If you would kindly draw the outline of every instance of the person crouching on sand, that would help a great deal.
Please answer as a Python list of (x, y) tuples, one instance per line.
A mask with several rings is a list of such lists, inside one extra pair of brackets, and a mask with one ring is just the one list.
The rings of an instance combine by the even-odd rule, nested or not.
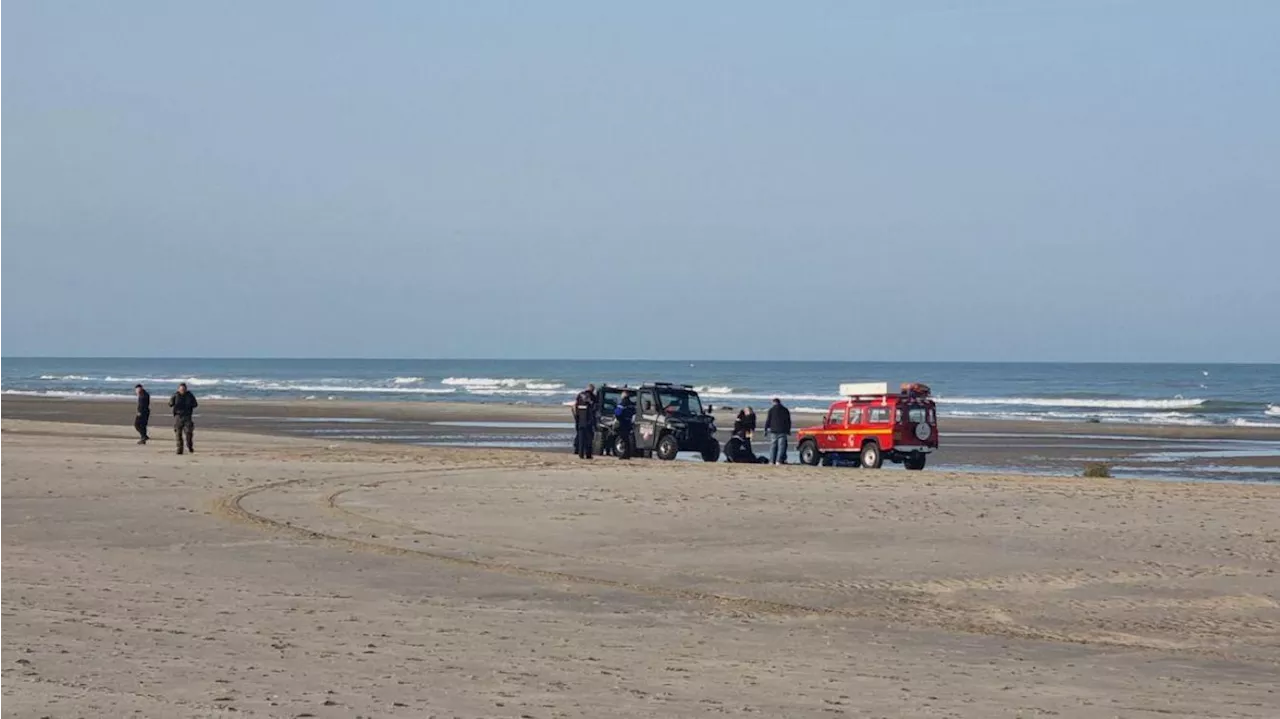
[(193, 413), (198, 406), (198, 402), (194, 394), (189, 392), (186, 383), (180, 383), (175, 394), (170, 398), (169, 405), (172, 409), (174, 417), (174, 428), (177, 445), (176, 453), (180, 455), (184, 454), (184, 437), (187, 452), (194, 453), (193, 439), (194, 431)]
[(757, 420), (753, 408), (747, 407), (738, 413), (733, 426), (733, 434), (739, 436), (744, 440), (747, 451), (751, 452), (751, 440), (757, 425)]

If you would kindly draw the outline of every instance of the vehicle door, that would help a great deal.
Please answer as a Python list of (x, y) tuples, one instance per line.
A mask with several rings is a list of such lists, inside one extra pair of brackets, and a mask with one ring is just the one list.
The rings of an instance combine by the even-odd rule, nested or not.
[(892, 448), (893, 444), (892, 432), (893, 428), (892, 419), (894, 410), (886, 404), (874, 403), (866, 407), (864, 411), (862, 435), (859, 439), (859, 447), (866, 438), (874, 438), (882, 449)]
[(661, 411), (656, 394), (652, 389), (638, 391), (636, 400), (637, 406), (635, 421), (636, 449), (641, 450), (653, 450), (656, 446), (658, 435), (657, 429)]
[(597, 420), (597, 435), (601, 437), (601, 441), (605, 441), (607, 433), (612, 430), (614, 422), (614, 411), (621, 396), (620, 389), (611, 387), (602, 387), (599, 393), (599, 402)]
[(851, 403), (846, 418), (846, 427), (841, 436), (840, 450), (846, 452), (855, 452), (860, 449), (862, 424), (865, 420), (865, 407)]
[(836, 404), (831, 407), (825, 420), (823, 430), (818, 436), (818, 445), (820, 450), (824, 452), (841, 451), (843, 444), (843, 435), (845, 431), (845, 416), (847, 404)]

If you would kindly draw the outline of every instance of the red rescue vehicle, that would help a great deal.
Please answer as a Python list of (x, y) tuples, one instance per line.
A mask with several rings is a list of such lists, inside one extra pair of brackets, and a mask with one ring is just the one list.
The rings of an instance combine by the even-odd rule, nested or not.
[(840, 385), (840, 394), (845, 398), (831, 404), (821, 426), (801, 428), (796, 435), (801, 462), (809, 465), (830, 464), (837, 458), (852, 462), (864, 468), (880, 468), (885, 460), (903, 464), (908, 470), (923, 470), (929, 454), (939, 447), (936, 410), (929, 386), (918, 383), (903, 384), (897, 394), (888, 392), (888, 383), (853, 383)]

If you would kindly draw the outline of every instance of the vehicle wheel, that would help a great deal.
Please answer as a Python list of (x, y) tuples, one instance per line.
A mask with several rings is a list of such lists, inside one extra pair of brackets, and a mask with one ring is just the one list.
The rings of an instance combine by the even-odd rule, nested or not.
[(624, 434), (618, 434), (613, 437), (613, 446), (614, 454), (620, 459), (629, 459), (632, 454), (631, 438)]
[(880, 448), (877, 443), (872, 440), (863, 445), (859, 458), (861, 467), (871, 469), (879, 469), (882, 465), (883, 459)]
[(800, 444), (799, 451), (799, 458), (802, 463), (811, 466), (815, 466), (819, 464), (823, 458), (817, 447), (815, 442), (811, 440), (806, 440)]
[(721, 452), (721, 446), (717, 439), (711, 439), (702, 451), (702, 457), (705, 462), (718, 462)]
[(925, 468), (927, 459), (927, 454), (916, 452), (908, 456), (903, 462), (906, 469), (911, 470), (922, 470)]
[(659, 459), (668, 461), (676, 459), (679, 449), (679, 444), (674, 435), (666, 434), (660, 438), (656, 448), (656, 454)]

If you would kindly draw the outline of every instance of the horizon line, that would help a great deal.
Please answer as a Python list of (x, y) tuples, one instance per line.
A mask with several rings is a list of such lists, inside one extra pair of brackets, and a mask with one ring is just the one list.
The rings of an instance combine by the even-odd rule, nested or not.
[(505, 357), (423, 357), (316, 356), (169, 356), (84, 355), (0, 355), (0, 362), (7, 360), (132, 360), (173, 361), (214, 360), (247, 361), (373, 361), (398, 362), (544, 362), (704, 362), (754, 364), (775, 363), (820, 364), (1038, 364), (1180, 365), (1280, 365), (1280, 361), (1238, 360), (985, 360), (964, 359), (932, 360), (839, 359), (730, 359), (708, 358), (594, 358), (538, 357), (517, 358)]

